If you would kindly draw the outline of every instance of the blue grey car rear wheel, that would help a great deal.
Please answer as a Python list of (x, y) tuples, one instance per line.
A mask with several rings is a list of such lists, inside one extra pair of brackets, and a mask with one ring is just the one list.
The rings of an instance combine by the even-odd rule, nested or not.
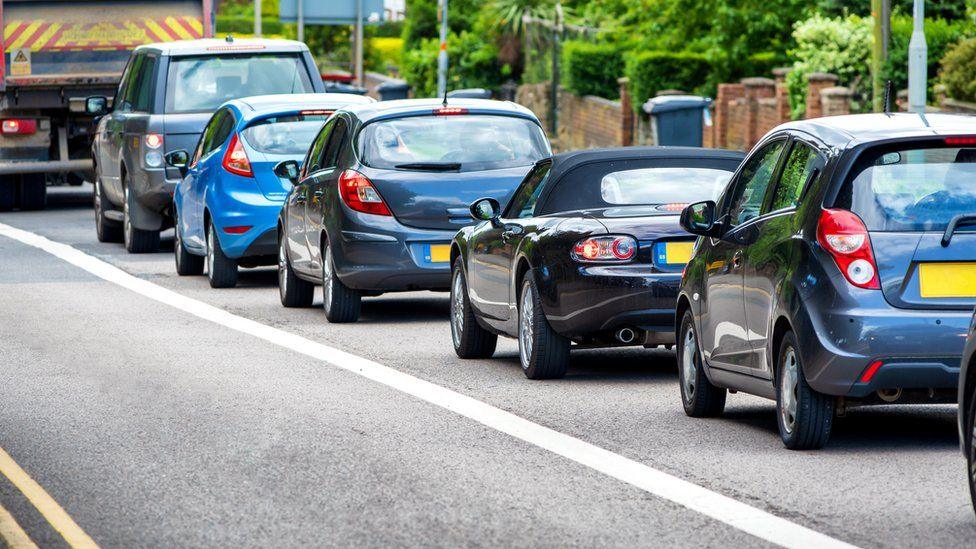
[(778, 354), (777, 367), (777, 420), (781, 437), (787, 448), (798, 450), (818, 449), (823, 447), (829, 439), (834, 412), (835, 403), (833, 397), (817, 393), (806, 382), (795, 336), (789, 331), (783, 338)]
[(336, 276), (333, 253), (328, 241), (322, 244), (322, 273), (323, 305), (327, 320), (331, 323), (343, 323), (356, 322), (359, 318), (361, 306), (361, 294), (357, 291), (349, 288)]

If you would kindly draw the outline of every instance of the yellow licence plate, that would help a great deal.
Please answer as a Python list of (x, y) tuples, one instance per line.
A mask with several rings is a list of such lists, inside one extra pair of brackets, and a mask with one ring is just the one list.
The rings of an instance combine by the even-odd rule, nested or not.
[(665, 244), (665, 253), (666, 263), (670, 265), (679, 264), (685, 264), (690, 261), (694, 247), (694, 242), (670, 242)]
[(976, 297), (976, 263), (960, 263), (924, 263), (919, 266), (920, 294), (922, 298), (967, 298)]
[(429, 261), (433, 263), (445, 263), (450, 261), (450, 245), (429, 245)]

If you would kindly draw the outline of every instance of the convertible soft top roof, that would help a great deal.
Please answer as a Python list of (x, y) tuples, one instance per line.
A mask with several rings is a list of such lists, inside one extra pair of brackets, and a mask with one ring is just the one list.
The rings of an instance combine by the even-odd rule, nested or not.
[(598, 162), (656, 160), (666, 161), (670, 163), (676, 160), (699, 160), (702, 167), (713, 166), (727, 166), (729, 162), (740, 163), (745, 157), (745, 153), (737, 151), (691, 147), (622, 147), (616, 148), (593, 149), (560, 153), (539, 162), (552, 162), (553, 166), (550, 175), (553, 180), (557, 180), (574, 169), (582, 165)]

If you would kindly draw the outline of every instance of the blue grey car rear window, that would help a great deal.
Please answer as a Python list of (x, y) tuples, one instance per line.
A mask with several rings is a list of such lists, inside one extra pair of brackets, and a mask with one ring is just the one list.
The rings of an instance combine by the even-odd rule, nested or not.
[(365, 126), (359, 134), (357, 145), (361, 160), (368, 166), (383, 169), (437, 169), (442, 165), (454, 171), (476, 171), (529, 166), (550, 154), (549, 144), (541, 128), (531, 120), (503, 115), (465, 114), (445, 116), (416, 116), (378, 121)]
[(976, 213), (976, 148), (942, 147), (915, 148), (903, 146), (897, 149), (885, 148), (864, 153), (838, 196), (835, 205), (852, 211), (861, 217), (870, 231), (943, 231), (955, 215)]
[(314, 91), (305, 65), (300, 54), (245, 54), (183, 57), (173, 58), (169, 64), (165, 113), (212, 112), (228, 100), (241, 97), (274, 94), (307, 93)]

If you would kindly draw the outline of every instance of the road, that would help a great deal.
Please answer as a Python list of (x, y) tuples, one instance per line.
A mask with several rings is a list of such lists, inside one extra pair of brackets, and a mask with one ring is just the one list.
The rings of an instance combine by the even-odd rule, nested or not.
[[(168, 238), (160, 254), (127, 255), (121, 245), (96, 242), (89, 188), (53, 188), (47, 211), (0, 214), (0, 223), (71, 246), (95, 259), (91, 264), (0, 234), (0, 448), (63, 509), (67, 521), (41, 511), (7, 470), (0, 477), (0, 505), (38, 546), (63, 546), (70, 521), (100, 546), (590, 546), (761, 547), (782, 544), (807, 531), (862, 547), (970, 546), (975, 530), (951, 406), (855, 408), (838, 420), (828, 448), (813, 452), (787, 452), (777, 437), (773, 402), (739, 394), (731, 395), (725, 416), (711, 421), (685, 417), (680, 405), (673, 353), (647, 350), (575, 351), (568, 377), (560, 381), (530, 382), (520, 373), (515, 342), (502, 339), (494, 360), (460, 361), (451, 348), (446, 294), (412, 293), (365, 300), (360, 323), (329, 326), (320, 309), (285, 310), (279, 305), (273, 269), (243, 270), (238, 289), (212, 290), (204, 277), (177, 277)], [(729, 520), (726, 509), (753, 509), (774, 526), (767, 538)], [(690, 486), (690, 481), (720, 505), (707, 512), (682, 502)], [(650, 471), (663, 474), (648, 487), (632, 480)], [(117, 275), (96, 275), (104, 262), (125, 272)], [(615, 469), (617, 463), (637, 465), (636, 473)]]

